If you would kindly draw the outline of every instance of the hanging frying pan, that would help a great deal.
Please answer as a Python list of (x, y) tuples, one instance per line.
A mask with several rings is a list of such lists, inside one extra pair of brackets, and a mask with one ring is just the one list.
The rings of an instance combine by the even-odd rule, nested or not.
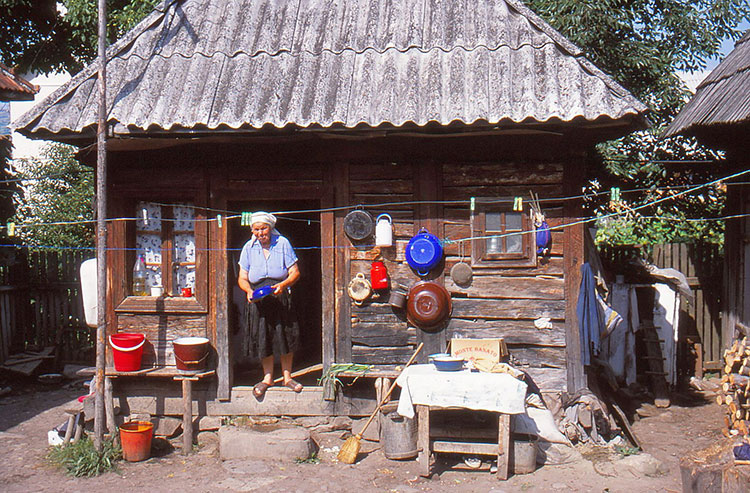
[(361, 209), (353, 210), (346, 215), (344, 221), (344, 233), (352, 240), (358, 241), (363, 240), (369, 237), (373, 234), (374, 226), (374, 222), (372, 217), (367, 211)]

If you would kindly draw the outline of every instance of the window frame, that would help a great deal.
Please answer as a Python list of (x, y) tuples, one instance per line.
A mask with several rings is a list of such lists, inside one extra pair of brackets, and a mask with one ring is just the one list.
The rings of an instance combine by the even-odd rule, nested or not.
[[(153, 297), (149, 296), (134, 296), (130, 295), (132, 283), (132, 269), (136, 259), (136, 220), (113, 221), (110, 235), (113, 259), (109, 264), (110, 285), (113, 287), (114, 311), (130, 313), (208, 313), (208, 291), (212, 288), (208, 278), (208, 227), (204, 193), (156, 193), (135, 191), (119, 202), (118, 217), (134, 218), (138, 202), (154, 202), (168, 204), (191, 203), (196, 207), (194, 216), (195, 266), (195, 288), (192, 297), (182, 297), (177, 293), (170, 296)], [(162, 282), (165, 294), (167, 285), (171, 286), (174, 281), (172, 261), (174, 254), (174, 231), (172, 221), (165, 221), (166, 228), (162, 228), (161, 234), (162, 248)], [(167, 271), (169, 282), (165, 283)]]
[[(471, 216), (471, 225), (472, 237), (479, 237), (483, 239), (471, 240), (471, 250), (472, 266), (492, 268), (503, 267), (536, 267), (538, 262), (535, 247), (535, 236), (529, 232), (534, 230), (531, 214), (527, 207), (520, 211), (513, 211), (513, 198), (493, 198), (485, 197), (475, 199), (475, 208)], [(521, 252), (505, 253), (489, 253), (486, 249), (486, 241), (485, 237), (492, 236), (492, 232), (488, 232), (486, 228), (486, 216), (488, 212), (510, 213), (515, 212), (521, 212)]]

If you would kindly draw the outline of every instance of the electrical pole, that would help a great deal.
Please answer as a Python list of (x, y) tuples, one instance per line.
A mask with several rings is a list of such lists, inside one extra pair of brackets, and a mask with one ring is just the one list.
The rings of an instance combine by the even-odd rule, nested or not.
[[(98, 0), (98, 75), (97, 79), (98, 95), (97, 156), (96, 190), (97, 236), (96, 246), (97, 268), (97, 322), (96, 345), (96, 384), (94, 434), (94, 443), (97, 450), (101, 451), (104, 434), (105, 418), (104, 387), (106, 351), (105, 339), (106, 335), (106, 245), (107, 230), (106, 219), (107, 209), (106, 180), (106, 121), (107, 117), (106, 96), (106, 31), (107, 19), (106, 0)], [(115, 434), (115, 429), (110, 431)]]

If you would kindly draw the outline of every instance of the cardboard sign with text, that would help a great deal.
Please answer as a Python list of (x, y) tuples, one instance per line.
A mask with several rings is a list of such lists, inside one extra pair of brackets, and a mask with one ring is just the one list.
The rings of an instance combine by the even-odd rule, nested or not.
[(478, 359), (488, 360), (494, 363), (502, 361), (508, 356), (507, 346), (502, 338), (488, 339), (465, 339), (451, 339), (451, 355), (468, 361)]

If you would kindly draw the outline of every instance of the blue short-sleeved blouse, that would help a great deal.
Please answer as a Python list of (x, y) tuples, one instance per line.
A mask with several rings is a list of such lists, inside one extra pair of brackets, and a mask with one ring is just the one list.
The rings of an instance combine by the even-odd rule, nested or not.
[(265, 258), (260, 242), (253, 238), (244, 245), (239, 260), (239, 266), (248, 272), (248, 279), (251, 284), (255, 284), (264, 279), (273, 279), (278, 281), (282, 281), (288, 277), (288, 269), (298, 261), (298, 259), (288, 239), (280, 235), (272, 235), (269, 249), (270, 253), (268, 259)]

